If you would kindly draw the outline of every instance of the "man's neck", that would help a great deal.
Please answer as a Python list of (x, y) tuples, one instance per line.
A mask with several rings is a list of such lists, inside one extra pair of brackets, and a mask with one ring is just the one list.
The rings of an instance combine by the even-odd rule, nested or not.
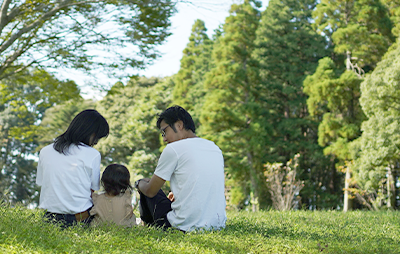
[(182, 139), (193, 138), (197, 138), (196, 134), (194, 133), (190, 130), (188, 131), (186, 131)]

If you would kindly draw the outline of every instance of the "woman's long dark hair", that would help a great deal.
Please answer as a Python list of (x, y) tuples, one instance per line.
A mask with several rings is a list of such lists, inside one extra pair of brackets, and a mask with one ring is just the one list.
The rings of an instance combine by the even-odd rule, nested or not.
[(130, 183), (130, 174), (128, 170), (125, 166), (118, 164), (112, 164), (108, 166), (107, 166), (103, 173), (101, 178), (101, 182), (107, 194), (111, 195), (112, 196), (116, 196), (120, 194), (120, 193), (124, 193), (128, 189), (132, 189), (132, 187)]
[(78, 146), (84, 144), (91, 146), (97, 143), (98, 140), (104, 137), (107, 137), (109, 133), (109, 126), (105, 118), (99, 113), (96, 110), (90, 109), (81, 112), (73, 119), (68, 128), (65, 132), (56, 138), (53, 146), (56, 151), (63, 154), (67, 154), (69, 148), (72, 143)]

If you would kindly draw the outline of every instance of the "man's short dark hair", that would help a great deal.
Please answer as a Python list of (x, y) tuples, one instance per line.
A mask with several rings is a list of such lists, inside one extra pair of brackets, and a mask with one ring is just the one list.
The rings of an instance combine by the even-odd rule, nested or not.
[(191, 116), (186, 110), (181, 107), (176, 105), (171, 107), (167, 109), (159, 115), (159, 117), (157, 121), (157, 128), (159, 128), (160, 130), (161, 121), (165, 120), (165, 123), (169, 125), (176, 132), (174, 125), (177, 121), (181, 120), (183, 123), (183, 125), (186, 130), (191, 130), (194, 134), (195, 132), (195, 125), (193, 120)]

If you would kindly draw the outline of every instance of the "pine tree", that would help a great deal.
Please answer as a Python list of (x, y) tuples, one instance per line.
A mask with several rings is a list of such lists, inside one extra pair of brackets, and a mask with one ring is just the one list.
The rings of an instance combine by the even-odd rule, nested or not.
[[(260, 25), (257, 31), (256, 48), (253, 55), (260, 63), (260, 75), (263, 86), (260, 92), (263, 98), (264, 106), (270, 113), (268, 120), (273, 129), (271, 133), (270, 156), (270, 162), (287, 162), (297, 153), (301, 153), (301, 169), (309, 169), (309, 171), (303, 171), (300, 176), (307, 183), (302, 191), (303, 204), (317, 208), (315, 202), (324, 203), (328, 207), (335, 207), (337, 200), (331, 194), (337, 192), (337, 177), (329, 171), (330, 166), (326, 167), (323, 163), (329, 163), (316, 143), (316, 136), (317, 122), (308, 120), (308, 111), (306, 105), (307, 96), (303, 92), (303, 81), (307, 75), (314, 72), (318, 63), (318, 59), (328, 54), (324, 38), (313, 30), (311, 20), (312, 13), (317, 1), (309, 0), (297, 1), (293, 0), (279, 1), (271, 0), (262, 17)], [(318, 195), (321, 200), (312, 200)], [(316, 172), (324, 168), (325, 172)], [(323, 192), (327, 192), (325, 198)]]
[(203, 21), (201, 20), (196, 20), (192, 28), (192, 32), (189, 38), (189, 42), (183, 52), (180, 69), (173, 79), (175, 84), (173, 92), (173, 104), (182, 106), (182, 107), (191, 112), (193, 118), (196, 124), (198, 124), (200, 111), (201, 106), (202, 108), (204, 96), (206, 92), (204, 88), (204, 80), (205, 74), (209, 71), (213, 42), (206, 34), (207, 30)]
[[(340, 163), (335, 163), (337, 171), (344, 167), (344, 169), (349, 170), (345, 162), (353, 160), (350, 143), (361, 135), (360, 125), (365, 118), (359, 103), (360, 93), (360, 84), (362, 80), (351, 70), (346, 71), (341, 74), (341, 70), (337, 68), (333, 60), (328, 57), (319, 60), (319, 65), (315, 73), (307, 78), (304, 82), (304, 92), (310, 95), (307, 102), (310, 115), (315, 119), (319, 119), (320, 123), (318, 129), (318, 144), (324, 148), (324, 153), (330, 156), (332, 161), (337, 161)], [(347, 171), (347, 179), (350, 175)], [(331, 170), (335, 170), (334, 166)]]
[[(260, 12), (252, 6), (260, 7), (259, 2), (246, 0), (242, 5), (231, 5), (230, 16), (226, 18), (222, 33), (214, 46), (213, 57), (214, 68), (207, 74), (205, 86), (208, 91), (202, 110), (200, 121), (200, 131), (202, 136), (214, 141), (223, 150), (228, 177), (228, 182), (232, 182), (234, 189), (229, 193), (246, 193), (240, 197), (246, 198), (250, 194), (253, 211), (258, 209), (258, 200), (260, 196), (260, 186), (263, 185), (262, 162), (267, 149), (266, 143), (267, 137), (266, 125), (262, 123), (264, 113), (258, 102), (259, 81), (258, 76), (258, 63), (251, 58), (254, 47), (255, 33), (259, 22)], [(238, 198), (230, 196), (232, 201)]]
[[(305, 92), (310, 96), (308, 100), (308, 108), (313, 117), (321, 120), (318, 130), (318, 140), (320, 145), (324, 147), (324, 153), (332, 156), (338, 162), (336, 165), (338, 170), (346, 171), (344, 206), (345, 211), (349, 208), (348, 195), (350, 176), (350, 166), (354, 158), (351, 143), (361, 135), (360, 125), (365, 118), (359, 103), (360, 93), (359, 87), (365, 73), (372, 70), (394, 40), (390, 30), (392, 26), (386, 8), (377, 0), (347, 1), (335, 1), (323, 0), (318, 4), (314, 14), (316, 30), (324, 34), (332, 47), (334, 52), (331, 58), (322, 59), (319, 63), (316, 73), (311, 76), (304, 82)], [(346, 64), (341, 62), (344, 59)]]

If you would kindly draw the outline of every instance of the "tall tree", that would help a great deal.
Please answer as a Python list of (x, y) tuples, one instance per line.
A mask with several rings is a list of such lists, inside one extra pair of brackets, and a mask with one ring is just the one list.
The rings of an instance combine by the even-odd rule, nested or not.
[[(400, 138), (398, 131), (400, 128), (400, 102), (400, 41), (384, 56), (382, 60), (371, 74), (369, 74), (361, 85), (362, 94), (360, 100), (361, 105), (368, 119), (362, 125), (363, 132), (359, 142), (360, 153), (354, 167), (357, 183), (361, 189), (365, 191), (365, 197), (366, 201), (371, 200), (370, 205), (376, 208), (381, 207), (384, 203), (389, 208), (398, 208), (398, 204), (395, 202), (399, 195), (399, 188), (396, 184), (400, 176)], [(383, 188), (383, 191), (379, 194), (378, 190)]]
[(12, 202), (26, 202), (37, 197), (36, 188), (34, 183), (35, 169), (35, 162), (32, 155), (34, 155), (38, 146), (38, 140), (37, 136), (40, 122), (46, 109), (65, 100), (79, 97), (79, 90), (74, 82), (68, 81), (60, 81), (56, 79), (51, 75), (41, 70), (25, 70), (23, 75), (17, 75), (0, 83), (0, 153), (1, 157), (0, 168), (0, 196), (5, 195)]
[[(129, 67), (140, 68), (159, 55), (155, 47), (162, 43), (169, 34), (170, 17), (174, 12), (174, 2), (167, 0), (132, 1), (112, 0), (101, 1), (95, 0), (46, 0), (30, 1), (2, 0), (0, 12), (0, 80), (32, 66), (73, 68), (87, 70), (95, 68), (104, 68), (112, 72)], [(99, 58), (99, 51), (106, 59)]]
[(348, 1), (340, 0), (336, 1), (322, 0), (317, 6), (313, 14), (317, 31), (325, 35), (334, 52), (330, 59), (321, 60), (316, 73), (305, 82), (305, 91), (310, 97), (308, 101), (308, 107), (313, 117), (321, 119), (318, 132), (319, 144), (324, 147), (324, 153), (333, 156), (333, 159), (338, 160), (336, 165), (338, 170), (344, 168), (346, 172), (344, 206), (345, 211), (348, 207), (348, 193), (350, 177), (350, 170), (348, 165), (353, 158), (350, 152), (350, 143), (361, 135), (360, 126), (364, 116), (359, 104), (360, 90), (359, 86), (365, 73), (371, 71), (393, 41), (391, 30), (392, 25), (386, 8), (379, 0)]
[(391, 32), (392, 26), (387, 9), (380, 0), (334, 0), (322, 0), (317, 6), (313, 14), (315, 21), (315, 28), (321, 33), (325, 34), (327, 38), (334, 48), (334, 53), (346, 56), (347, 62), (351, 61), (358, 66), (367, 72), (375, 67), (375, 66), (387, 49), (393, 43), (394, 38)]
[(310, 114), (314, 119), (320, 119), (318, 130), (318, 144), (324, 148), (324, 153), (333, 157), (329, 158), (333, 161), (332, 170), (339, 170), (347, 164), (344, 162), (353, 160), (350, 143), (361, 135), (360, 125), (365, 118), (359, 103), (360, 93), (360, 84), (362, 80), (352, 71), (348, 70), (341, 74), (341, 68), (337, 68), (334, 62), (331, 58), (327, 57), (319, 60), (319, 65), (315, 73), (307, 78), (304, 82), (304, 92), (310, 96), (307, 101)]
[[(312, 12), (316, 5), (316, 1), (312, 0), (287, 0), (283, 1), (271, 0), (266, 10), (263, 12), (261, 22), (257, 31), (256, 48), (252, 56), (260, 62), (260, 75), (263, 86), (259, 92), (263, 98), (263, 106), (271, 112), (268, 120), (272, 126), (269, 158), (270, 162), (287, 162), (297, 153), (301, 154), (300, 169), (309, 169), (309, 171), (299, 172), (306, 185), (303, 191), (303, 204), (310, 207), (318, 208), (314, 202), (325, 203), (326, 206), (335, 207), (335, 199), (330, 195), (337, 191), (336, 176), (329, 171), (317, 172), (319, 170), (330, 170), (324, 164), (329, 163), (322, 155), (321, 150), (316, 143), (316, 136), (317, 122), (308, 120), (308, 112), (306, 104), (307, 95), (303, 93), (303, 81), (306, 76), (314, 72), (318, 63), (318, 59), (327, 55), (325, 38), (313, 31), (311, 19)], [(317, 193), (322, 200), (313, 200)]]
[(180, 62), (180, 69), (176, 75), (175, 75), (173, 80), (175, 84), (173, 94), (173, 104), (179, 105), (191, 112), (193, 118), (196, 124), (198, 124), (199, 118), (199, 109), (202, 108), (204, 96), (206, 92), (204, 88), (204, 79), (205, 75), (211, 68), (210, 64), (213, 42), (206, 34), (207, 30), (203, 21), (198, 19), (195, 22), (192, 28), (192, 32), (189, 38), (189, 42), (183, 52), (183, 56)]
[(200, 121), (200, 128), (202, 136), (212, 140), (221, 148), (224, 153), (228, 176), (233, 178), (237, 184), (236, 187), (243, 189), (244, 193), (250, 194), (251, 198), (252, 209), (256, 211), (260, 195), (260, 185), (264, 184), (262, 172), (263, 158), (266, 148), (265, 142), (267, 138), (266, 126), (262, 122), (263, 116), (262, 109), (258, 103), (258, 63), (252, 59), (251, 55), (254, 49), (255, 32), (258, 26), (260, 15), (259, 11), (253, 6), (260, 7), (259, 2), (247, 0), (242, 4), (231, 5), (230, 16), (226, 18), (222, 34), (218, 39), (214, 47), (213, 56), (213, 63), (215, 67), (207, 74), (205, 86), (208, 90), (202, 110)]
[[(102, 155), (102, 162), (105, 166), (110, 163), (120, 163), (128, 165), (131, 160), (131, 156), (138, 150), (146, 150), (146, 152), (158, 150), (160, 145), (157, 129), (154, 122), (157, 113), (160, 113), (157, 107), (164, 108), (164, 98), (170, 98), (164, 94), (171, 94), (171, 88), (159, 85), (164, 81), (158, 78), (134, 77), (129, 80), (126, 85), (119, 83), (115, 84), (104, 98), (97, 103), (97, 109), (108, 120), (110, 127), (110, 133), (107, 138), (99, 142), (97, 147)], [(149, 176), (136, 167), (129, 167), (136, 173)]]
[(135, 102), (134, 106), (129, 109), (127, 113), (126, 123), (122, 128), (121, 132), (127, 141), (127, 145), (133, 148), (132, 152), (128, 158), (129, 160), (129, 167), (134, 173), (137, 176), (151, 177), (157, 165), (158, 158), (166, 144), (163, 143), (159, 130), (156, 125), (158, 115), (166, 109), (171, 103), (173, 87), (172, 78), (165, 78), (142, 90), (140, 96)]

